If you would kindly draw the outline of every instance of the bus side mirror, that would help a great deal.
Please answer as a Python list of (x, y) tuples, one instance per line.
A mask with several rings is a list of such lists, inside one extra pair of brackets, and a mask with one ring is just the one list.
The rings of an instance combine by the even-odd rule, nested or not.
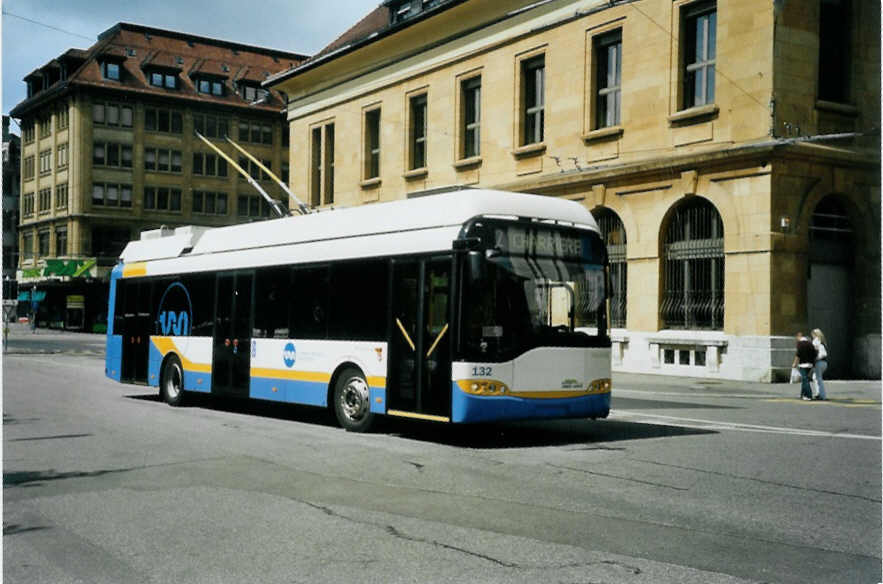
[(478, 283), (485, 279), (486, 275), (486, 266), (483, 254), (479, 251), (469, 251), (467, 255), (467, 261), (470, 283)]

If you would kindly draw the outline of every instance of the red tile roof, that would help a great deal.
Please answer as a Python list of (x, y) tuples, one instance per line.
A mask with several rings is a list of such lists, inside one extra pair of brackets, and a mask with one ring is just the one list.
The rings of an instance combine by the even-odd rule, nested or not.
[[(187, 99), (227, 106), (278, 112), (285, 104), (279, 92), (271, 90), (269, 98), (261, 104), (252, 105), (235, 93), (234, 79), (262, 80), (274, 72), (293, 67), (306, 60), (306, 55), (258, 47), (125, 23), (120, 23), (100, 35), (98, 42), (87, 50), (70, 49), (63, 56), (85, 58), (85, 62), (74, 71), (70, 71), (67, 79), (54, 83), (52, 94), (56, 94), (60, 87), (74, 85), (131, 92), (164, 100)], [(192, 77), (201, 73), (226, 78), (224, 97), (197, 93)], [(178, 70), (178, 89), (167, 89), (151, 86), (148, 79), (150, 67)], [(17, 105), (10, 113), (16, 117), (22, 116), (51, 96), (44, 90)], [(103, 57), (110, 57), (116, 62), (120, 62), (121, 74), (119, 81), (103, 79), (100, 65)]]
[(316, 59), (340, 48), (367, 37), (374, 33), (389, 27), (390, 23), (390, 9), (385, 5), (381, 5), (376, 8), (312, 57), (312, 59)]

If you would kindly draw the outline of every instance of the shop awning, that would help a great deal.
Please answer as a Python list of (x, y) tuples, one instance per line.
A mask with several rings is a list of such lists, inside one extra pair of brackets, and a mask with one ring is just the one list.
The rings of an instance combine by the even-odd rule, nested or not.
[[(46, 296), (46, 292), (38, 290), (33, 292), (33, 300), (40, 302), (44, 300)], [(31, 291), (20, 291), (18, 297), (18, 301), (31, 301)]]

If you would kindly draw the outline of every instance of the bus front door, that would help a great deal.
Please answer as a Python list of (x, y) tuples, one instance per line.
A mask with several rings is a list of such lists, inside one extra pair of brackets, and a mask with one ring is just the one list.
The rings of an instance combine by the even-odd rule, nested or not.
[(450, 342), (450, 292), (451, 258), (446, 256), (421, 260), (397, 260), (393, 262), (392, 313), (389, 368), (388, 409), (397, 413), (430, 415), (448, 419), (450, 412), (451, 380)]
[(215, 323), (213, 337), (212, 376), (212, 393), (245, 397), (249, 396), (250, 378), (251, 325), (253, 274), (222, 274), (217, 277)]

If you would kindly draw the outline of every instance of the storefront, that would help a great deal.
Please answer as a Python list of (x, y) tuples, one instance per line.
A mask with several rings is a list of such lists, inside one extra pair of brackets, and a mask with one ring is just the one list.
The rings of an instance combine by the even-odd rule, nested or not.
[(31, 319), (35, 314), (37, 327), (75, 330), (90, 332), (104, 332), (106, 328), (106, 317), (109, 268), (98, 266), (95, 258), (66, 259), (47, 258), (36, 262), (35, 267), (25, 268), (18, 271), (19, 291), (19, 314), (26, 314)]

